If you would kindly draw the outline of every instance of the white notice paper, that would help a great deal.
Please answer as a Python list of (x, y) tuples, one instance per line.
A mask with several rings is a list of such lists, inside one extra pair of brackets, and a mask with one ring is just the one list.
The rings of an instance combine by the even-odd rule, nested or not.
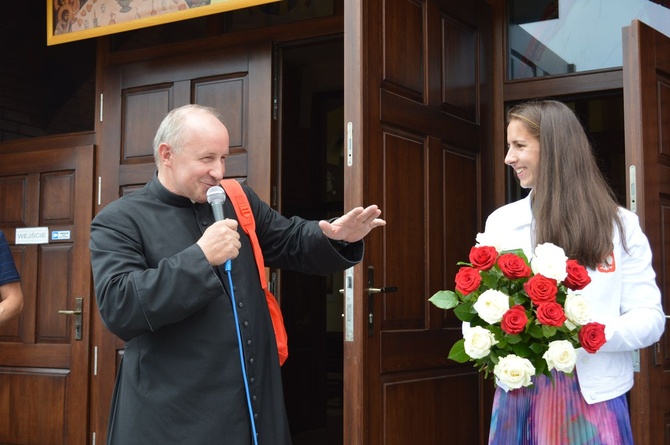
[(17, 228), (15, 235), (15, 244), (45, 244), (49, 242), (48, 235), (48, 227), (32, 227), (28, 228)]

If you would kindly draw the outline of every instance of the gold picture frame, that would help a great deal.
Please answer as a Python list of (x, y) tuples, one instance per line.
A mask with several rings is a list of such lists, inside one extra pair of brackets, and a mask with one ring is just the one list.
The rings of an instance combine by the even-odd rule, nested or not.
[(245, 8), (278, 1), (279, 0), (47, 0), (47, 45), (51, 45), (85, 39), (188, 19), (228, 11)]

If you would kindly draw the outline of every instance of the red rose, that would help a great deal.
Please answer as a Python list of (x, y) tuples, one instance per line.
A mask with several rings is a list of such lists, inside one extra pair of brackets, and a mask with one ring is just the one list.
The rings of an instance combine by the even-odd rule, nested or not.
[(471, 267), (461, 267), (455, 278), (456, 290), (460, 292), (464, 295), (469, 294), (478, 288), (481, 282), (481, 277), (478, 270)]
[(537, 274), (532, 277), (524, 284), (524, 288), (534, 305), (538, 306), (544, 303), (555, 302), (556, 295), (558, 290), (556, 280), (545, 277), (541, 274)]
[(488, 270), (493, 266), (498, 255), (497, 251), (494, 247), (488, 246), (482, 246), (478, 247), (472, 247), (469, 255), (469, 259), (472, 264), (474, 268), (484, 271), (484, 270)]
[(573, 290), (580, 290), (585, 288), (591, 281), (591, 279), (586, 269), (583, 265), (579, 264), (577, 260), (571, 259), (566, 262), (567, 276), (563, 283), (569, 288)]
[(501, 329), (505, 332), (512, 335), (521, 333), (524, 329), (526, 324), (528, 321), (524, 308), (520, 305), (515, 305), (506, 312), (503, 316), (501, 323)]
[(599, 350), (602, 345), (606, 342), (605, 333), (605, 325), (595, 322), (591, 322), (583, 325), (578, 334), (578, 338), (583, 349), (589, 353), (594, 353)]
[(545, 325), (559, 327), (563, 325), (567, 318), (562, 307), (559, 303), (555, 302), (546, 302), (548, 303), (543, 303), (538, 306), (536, 313), (538, 321)]
[(528, 278), (531, 274), (531, 270), (527, 263), (522, 258), (515, 254), (508, 253), (501, 255), (498, 259), (498, 264), (503, 274), (509, 279)]

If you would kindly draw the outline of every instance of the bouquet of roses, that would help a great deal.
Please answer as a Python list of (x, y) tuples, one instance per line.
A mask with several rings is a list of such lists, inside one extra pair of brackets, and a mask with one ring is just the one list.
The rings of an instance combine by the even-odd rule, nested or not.
[[(592, 281), (585, 267), (567, 258), (562, 248), (549, 243), (538, 245), (530, 262), (522, 250), (516, 250), (499, 252), (495, 247), (478, 242), (470, 251), (469, 263), (459, 262), (460, 268), (455, 279), (455, 291), (445, 290), (436, 293), (428, 300), (442, 309), (453, 309), (456, 316), (463, 322), (463, 338), (455, 343), (449, 353), (449, 358), (460, 363), (471, 361), (487, 376), (491, 370), (503, 388), (514, 389), (532, 385), (531, 376), (543, 374), (551, 378), (551, 369), (569, 374), (573, 373), (577, 358), (576, 349), (582, 347), (587, 353), (595, 353), (605, 342), (604, 325), (591, 321), (591, 313), (585, 298), (579, 292)], [(481, 233), (477, 241), (485, 239)]]

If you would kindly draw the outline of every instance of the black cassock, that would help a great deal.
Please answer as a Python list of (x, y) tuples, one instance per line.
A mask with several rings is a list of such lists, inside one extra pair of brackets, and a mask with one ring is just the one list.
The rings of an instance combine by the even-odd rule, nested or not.
[[(196, 203), (167, 191), (155, 177), (146, 186), (106, 206), (92, 221), (90, 247), (96, 296), (101, 317), (108, 329), (125, 341), (125, 348), (115, 387), (109, 421), (108, 443), (116, 445), (210, 445), (214, 444), (247, 445), (251, 443), (251, 431), (228, 281), (223, 268), (211, 267), (196, 242), (214, 220), (210, 205)], [(239, 256), (232, 261), (232, 277), (253, 410), (260, 445), (285, 445), (291, 442), (284, 404), (281, 375), (272, 325), (249, 239), (239, 227), (242, 245)], [(300, 271), (309, 274), (327, 275), (350, 267), (363, 258), (363, 242), (349, 244), (339, 252), (323, 234), (316, 221), (283, 217), (259, 199), (250, 188), (245, 187), (256, 221), (256, 229), (267, 266)], [(223, 211), (228, 218), (236, 215), (231, 204), (227, 199)]]

